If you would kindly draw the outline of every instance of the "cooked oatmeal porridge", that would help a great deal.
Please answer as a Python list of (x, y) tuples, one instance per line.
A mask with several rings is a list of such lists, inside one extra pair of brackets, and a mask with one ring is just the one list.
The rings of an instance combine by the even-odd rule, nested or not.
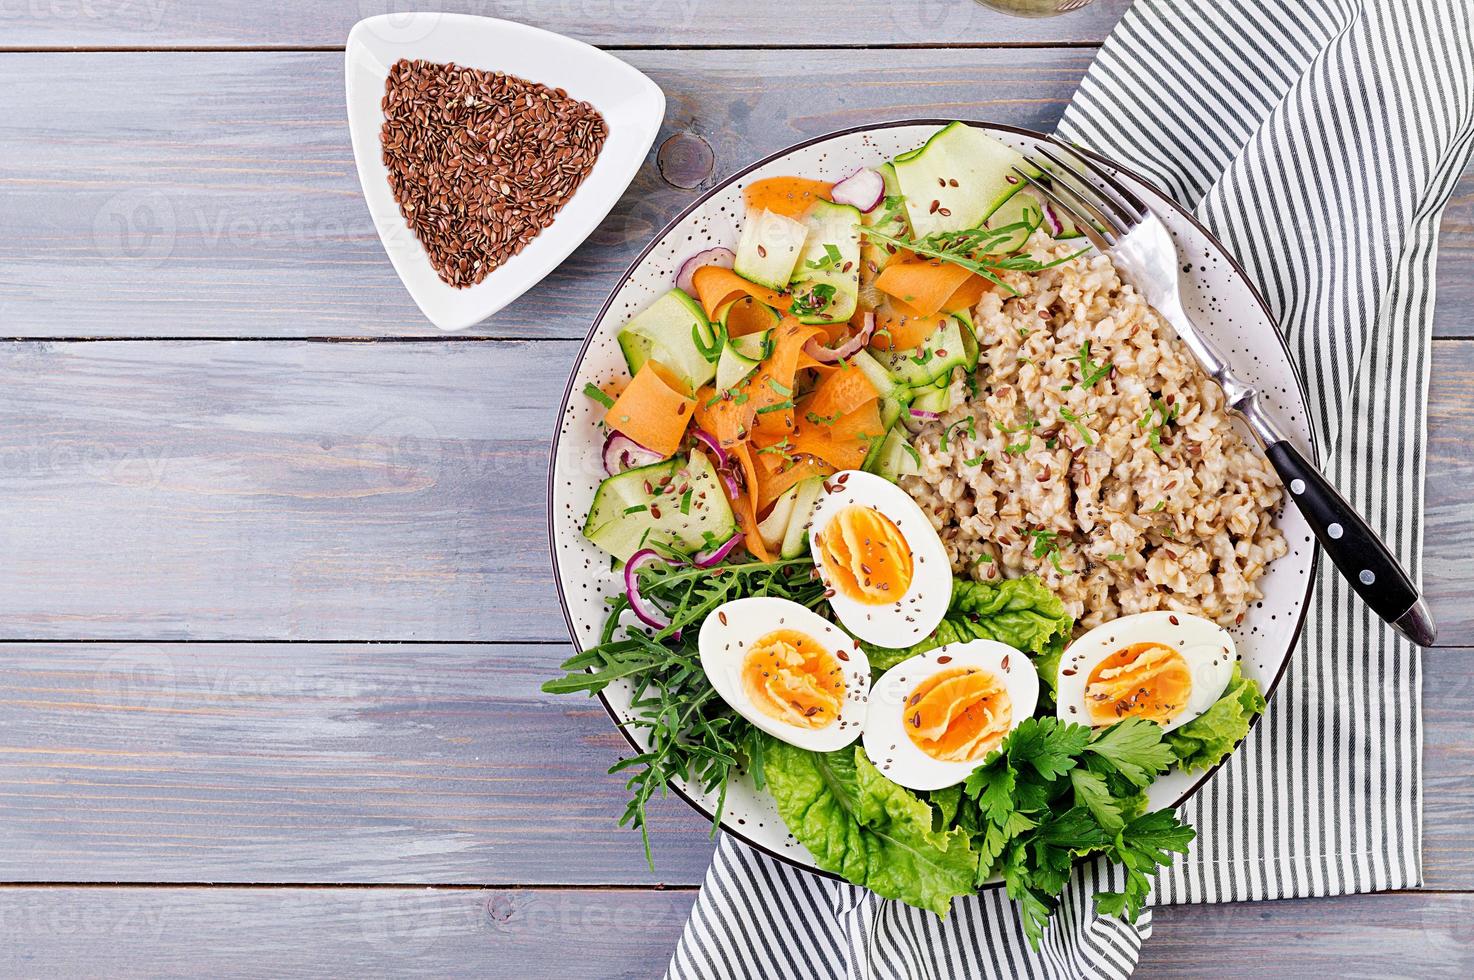
[[(993, 291), (973, 311), (982, 354), (975, 376), (954, 378), (952, 408), (914, 438), (922, 473), (901, 481), (937, 527), (955, 571), (982, 580), (1035, 573), (1064, 600), (1082, 630), (1131, 613), (1168, 609), (1195, 613), (1232, 626), (1261, 595), (1257, 583), (1268, 563), (1286, 552), (1285, 540), (1271, 522), (1282, 497), (1279, 482), (1265, 458), (1232, 425), (1220, 388), (1203, 374), (1189, 352), (1132, 286), (1122, 283), (1108, 257), (1093, 253), (1040, 272), (1006, 274), (1019, 296)], [(1040, 235), (1030, 245), (1035, 258), (1046, 260), (1071, 254), (1072, 248)]]

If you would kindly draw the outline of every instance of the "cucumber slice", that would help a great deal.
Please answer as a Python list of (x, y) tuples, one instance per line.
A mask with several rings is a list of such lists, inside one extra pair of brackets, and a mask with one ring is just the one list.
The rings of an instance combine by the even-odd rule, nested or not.
[(715, 343), (714, 332), (699, 303), (680, 289), (672, 289), (621, 327), (618, 340), (631, 374), (636, 374), (646, 361), (654, 358), (667, 367), (694, 391), (712, 379), (717, 367), (707, 360), (698, 347), (698, 336), (702, 345), (709, 347)]
[(794, 297), (794, 312), (804, 323), (834, 323), (847, 321), (855, 312), (859, 288), (860, 234), (861, 213), (852, 206), (816, 201), (804, 218), (807, 234), (805, 245), (792, 276), (790, 287)]
[(956, 317), (948, 317), (916, 351), (877, 351), (875, 357), (897, 383), (914, 388), (921, 388), (951, 374), (954, 367), (966, 365), (969, 355), (961, 324)]
[(795, 484), (775, 501), (768, 516), (759, 523), (759, 534), (767, 548), (772, 551), (780, 551), (785, 536), (798, 494), (800, 484)]
[(736, 251), (733, 268), (737, 274), (757, 284), (778, 290), (786, 290), (798, 261), (810, 229), (804, 223), (765, 210), (747, 214)]
[(621, 561), (627, 561), (637, 550), (658, 543), (688, 555), (724, 542), (737, 532), (737, 526), (712, 465), (704, 454), (694, 453), (689, 457), (680, 457), (625, 471), (603, 480), (596, 491), (583, 532), (589, 540)]
[(899, 185), (906, 199), (906, 208), (913, 234), (919, 238), (942, 232), (975, 228), (983, 224), (1018, 188), (1020, 180), (1011, 168), (1030, 166), (1020, 153), (981, 130), (955, 121), (932, 136), (924, 146), (895, 158), (894, 165)]
[(791, 512), (781, 545), (780, 556), (784, 558), (794, 558), (804, 554), (808, 546), (807, 531), (824, 482), (823, 477), (811, 477), (797, 484), (793, 508)]
[(882, 396), (879, 405), (881, 424), (887, 429), (894, 427), (897, 423), (908, 411), (911, 389), (902, 387), (896, 387), (887, 395)]
[(903, 431), (899, 426), (891, 429), (881, 444), (872, 472), (894, 483), (903, 476), (916, 475), (920, 473), (920, 458), (915, 448), (911, 446)]
[(729, 338), (720, 355), (716, 372), (716, 384), (718, 391), (726, 391), (739, 385), (765, 358), (769, 350), (770, 330), (735, 338)]
[(849, 366), (861, 370), (883, 398), (899, 386), (886, 369), (866, 350), (862, 349), (846, 360)]
[[(947, 412), (952, 406), (950, 379), (943, 379), (944, 383), (939, 387), (935, 384), (919, 389), (909, 408), (916, 410), (941, 414)], [(926, 425), (926, 420), (914, 417), (909, 411), (902, 417), (902, 424), (908, 432), (914, 433), (919, 431)]]
[(1041, 201), (1020, 185), (1015, 191), (987, 220), (988, 227), (996, 230), (1012, 225), (1020, 225), (1012, 237), (996, 245), (997, 253), (1010, 253), (1022, 249), (1032, 234), (1043, 222), (1043, 209)]

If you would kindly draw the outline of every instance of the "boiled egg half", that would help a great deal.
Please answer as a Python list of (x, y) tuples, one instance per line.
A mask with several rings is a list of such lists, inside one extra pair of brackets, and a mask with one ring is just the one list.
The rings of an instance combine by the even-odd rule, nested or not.
[(905, 491), (879, 476), (859, 471), (845, 471), (828, 477), (809, 529), (811, 554), (830, 594), (828, 600), (838, 619), (850, 633), (868, 642), (887, 648), (904, 648), (925, 639), (944, 617), (951, 598), (951, 572), (944, 545), (923, 512)]
[(1168, 732), (1198, 717), (1221, 697), (1230, 680), (1237, 656), (1234, 640), (1228, 631), (1208, 619), (1179, 612), (1153, 612), (1125, 616), (1094, 628), (1067, 647), (1059, 663), (1056, 695), (1058, 718), (1099, 728), (1129, 717), (1142, 717), (1157, 722)]
[(837, 627), (800, 604), (776, 597), (750, 597), (724, 603), (705, 618), (697, 641), (702, 668), (716, 691), (737, 713), (764, 732), (803, 749), (820, 752), (834, 751), (852, 743), (863, 731), (870, 685), (869, 660), (856, 642)]
[(914, 790), (936, 790), (964, 781), (1021, 721), (1032, 716), (1038, 700), (1039, 678), (1027, 655), (995, 640), (976, 640), (944, 646), (910, 658), (889, 669), (872, 688), (863, 744), (868, 757), (888, 779)]

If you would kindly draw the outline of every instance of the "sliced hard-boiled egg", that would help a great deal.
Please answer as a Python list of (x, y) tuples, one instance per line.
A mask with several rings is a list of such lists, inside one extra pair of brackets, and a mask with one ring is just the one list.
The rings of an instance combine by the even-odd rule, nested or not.
[(1059, 661), (1056, 697), (1058, 718), (1099, 728), (1131, 716), (1157, 721), (1168, 732), (1196, 718), (1220, 698), (1230, 679), (1236, 658), (1235, 642), (1229, 632), (1208, 619), (1179, 612), (1153, 612), (1126, 616), (1095, 627), (1068, 647)]
[(924, 513), (905, 491), (879, 476), (859, 471), (845, 471), (827, 478), (826, 489), (817, 504), (810, 527), (810, 548), (816, 565), (831, 594), (828, 600), (840, 622), (858, 638), (888, 648), (905, 648), (926, 638), (943, 618), (950, 602), (952, 579), (945, 548)]
[(872, 688), (863, 744), (867, 755), (888, 779), (914, 790), (938, 790), (963, 781), (1015, 726), (1033, 714), (1038, 699), (1039, 679), (1027, 655), (995, 640), (977, 640), (944, 646), (910, 658), (887, 671)]
[(776, 597), (752, 597), (725, 602), (704, 619), (697, 643), (702, 667), (717, 693), (744, 718), (764, 732), (800, 748), (822, 752), (838, 750), (854, 741), (863, 730), (870, 685), (869, 657), (842, 630), (802, 605)]

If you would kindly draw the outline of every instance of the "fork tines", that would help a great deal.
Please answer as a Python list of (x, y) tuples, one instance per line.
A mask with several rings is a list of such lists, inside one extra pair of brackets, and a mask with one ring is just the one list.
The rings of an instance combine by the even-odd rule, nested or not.
[[(1150, 213), (1145, 204), (1113, 175), (1086, 163), (1083, 157), (1075, 156), (1080, 162), (1078, 168), (1044, 145), (1036, 145), (1036, 151), (1054, 166), (1046, 167), (1025, 155), (1026, 162), (1037, 172), (1032, 174), (1019, 167), (1013, 169), (1050, 203), (1061, 211), (1101, 250), (1108, 248)], [(1090, 172), (1099, 183), (1091, 181), (1081, 170)]]

